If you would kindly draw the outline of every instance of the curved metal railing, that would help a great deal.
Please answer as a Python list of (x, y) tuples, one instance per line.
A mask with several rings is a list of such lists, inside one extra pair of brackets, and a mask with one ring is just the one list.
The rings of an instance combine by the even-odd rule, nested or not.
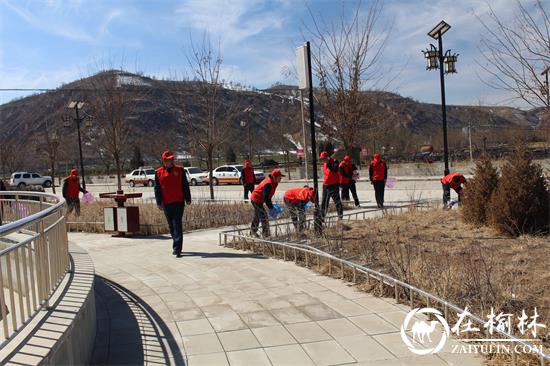
[(65, 201), (54, 195), (34, 192), (19, 192), (1, 191), (0, 196), (0, 301), (0, 349), (4, 347), (13, 337), (21, 331), (40, 310), (49, 306), (49, 299), (62, 281), (70, 266), (65, 214)]
[[(219, 232), (219, 245), (230, 246), (237, 250), (237, 243), (242, 243), (242, 250), (256, 250), (256, 245), (260, 246), (264, 255), (266, 247), (270, 248), (270, 255), (299, 263), (299, 259), (307, 268), (317, 265), (319, 270), (324, 260), (328, 267), (328, 274), (333, 275), (334, 264), (339, 264), (341, 278), (345, 279), (346, 267), (350, 272), (352, 281), (356, 283), (363, 277), (366, 282), (376, 281), (382, 290), (385, 285), (393, 288), (396, 302), (402, 300), (402, 295), (406, 296), (411, 309), (415, 307), (415, 302), (421, 301), (428, 307), (438, 306), (442, 308), (445, 320), (449, 321), (449, 310), (464, 314), (464, 309), (448, 301), (415, 286), (395, 278), (385, 273), (375, 270), (354, 262), (350, 259), (345, 259), (306, 244), (289, 242), (284, 242), (248, 236), (249, 227), (240, 227), (238, 228)], [(270, 223), (271, 227), (275, 229), (275, 235), (288, 235), (295, 231), (293, 224), (288, 220), (279, 220), (274, 223)], [(528, 347), (533, 347), (531, 343), (499, 329), (494, 329), (495, 334), (508, 339), (515, 344)], [(376, 210), (361, 210), (344, 215), (342, 222), (349, 222), (354, 219), (365, 219), (368, 213)], [(469, 313), (465, 316), (474, 323), (482, 325), (487, 322), (475, 314)], [(332, 215), (325, 218), (324, 227), (336, 225), (339, 221), (337, 216)], [(550, 359), (550, 355), (537, 350), (540, 365), (544, 366)], [(306, 228), (313, 229), (313, 218), (306, 220)], [(512, 366), (517, 365), (517, 354), (512, 352)], [(395, 209), (404, 209), (404, 205)]]

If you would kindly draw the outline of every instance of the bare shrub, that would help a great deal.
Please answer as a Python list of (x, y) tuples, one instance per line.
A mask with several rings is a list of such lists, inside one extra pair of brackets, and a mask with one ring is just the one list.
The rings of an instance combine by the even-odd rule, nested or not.
[(476, 165), (473, 178), (469, 180), (467, 185), (464, 190), (463, 200), (461, 210), (462, 219), (468, 223), (476, 225), (484, 225), (487, 221), (487, 212), (489, 203), (492, 195), (497, 186), (499, 177), (497, 168), (493, 166), (490, 158), (486, 156), (482, 156)]
[(515, 153), (509, 157), (501, 169), (502, 175), (497, 187), (492, 196), (490, 202), (488, 216), (488, 221), (491, 226), (506, 235), (515, 236), (526, 233), (548, 233), (549, 223), (549, 192), (547, 180), (540, 165), (533, 163), (527, 151), (522, 145), (518, 144)]

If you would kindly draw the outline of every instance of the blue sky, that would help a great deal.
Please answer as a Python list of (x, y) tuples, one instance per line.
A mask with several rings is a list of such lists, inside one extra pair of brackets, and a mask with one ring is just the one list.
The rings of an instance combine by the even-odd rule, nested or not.
[[(130, 72), (138, 71), (160, 78), (185, 73), (188, 65), (185, 54), (189, 49), (190, 39), (199, 40), (206, 30), (214, 42), (221, 41), (224, 79), (264, 88), (276, 82), (298, 83), (284, 78), (281, 70), (295, 62), (295, 47), (303, 42), (304, 24), (312, 23), (306, 4), (327, 21), (334, 20), (341, 12), (343, 6), (353, 8), (354, 1), (315, 0), (227, 0), (0, 0), (0, 88), (54, 88), (65, 82), (90, 75), (103, 68), (122, 66)], [(385, 0), (379, 31), (383, 31), (385, 25), (392, 24), (391, 37), (381, 60), (387, 80), (394, 79), (386, 89), (417, 100), (440, 103), (438, 72), (425, 70), (425, 62), (420, 51), (431, 42), (426, 32), (443, 19), (453, 27), (444, 37), (444, 47), (460, 54), (457, 66), (458, 74), (447, 76), (447, 101), (451, 104), (514, 104), (504, 92), (490, 88), (480, 80), (481, 69), (475, 61), (482, 62), (479, 44), (483, 30), (476, 16), (483, 16), (487, 11), (487, 3), (479, 0)], [(491, 6), (502, 19), (512, 19), (516, 0), (491, 0)], [(0, 92), (0, 104), (25, 93)], [(370, 0), (364, 0), (366, 8)]]

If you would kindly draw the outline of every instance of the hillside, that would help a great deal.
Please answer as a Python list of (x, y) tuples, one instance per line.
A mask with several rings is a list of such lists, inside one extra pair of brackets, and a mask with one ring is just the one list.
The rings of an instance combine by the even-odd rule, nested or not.
[[(144, 155), (156, 155), (158, 148), (149, 151), (142, 141), (149, 141), (167, 138), (165, 145), (185, 146), (189, 137), (182, 123), (184, 119), (199, 120), (201, 109), (197, 107), (197, 85), (192, 81), (174, 81), (158, 80), (125, 72), (107, 71), (117, 75), (120, 91), (131, 96), (131, 114), (127, 117), (132, 123), (132, 144), (141, 146)], [(288, 134), (298, 141), (302, 132), (299, 95), (295, 86), (277, 85), (265, 90), (246, 90), (231, 84), (225, 87), (221, 96), (224, 106), (237, 106), (238, 112), (231, 116), (231, 127), (227, 131), (231, 147), (238, 154), (248, 150), (248, 129), (241, 127), (241, 121), (250, 122), (252, 151), (265, 150), (296, 149), (289, 141)], [(72, 112), (65, 107), (72, 100), (86, 101), (96, 97), (96, 91), (88, 87), (99, 74), (66, 84), (54, 90), (13, 101), (0, 106), (0, 143), (16, 147), (24, 142), (31, 155), (35, 153), (27, 143), (43, 139), (43, 131), (48, 127), (57, 129), (61, 141), (66, 141), (65, 149), (70, 157), (75, 153), (76, 129), (73, 122), (71, 128), (63, 128), (62, 116)], [(365, 97), (374, 99), (381, 113), (392, 116), (397, 125), (391, 127), (391, 134), (383, 138), (385, 145), (393, 143), (392, 134), (398, 133), (400, 138), (406, 138), (420, 144), (439, 140), (441, 121), (441, 107), (436, 104), (423, 103), (388, 92), (364, 92)], [(459, 131), (470, 123), (479, 130), (496, 131), (531, 129), (539, 123), (540, 110), (524, 111), (508, 107), (448, 106), (449, 129)], [(84, 127), (85, 151), (88, 157), (98, 150), (93, 147), (93, 127)], [(408, 146), (400, 149), (405, 152), (412, 148)], [(246, 114), (245, 109), (250, 106), (252, 110)], [(86, 114), (86, 105), (81, 113)]]

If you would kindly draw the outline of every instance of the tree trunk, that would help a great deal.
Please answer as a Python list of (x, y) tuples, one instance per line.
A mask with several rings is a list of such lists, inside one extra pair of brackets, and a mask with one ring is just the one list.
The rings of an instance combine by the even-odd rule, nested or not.
[(122, 186), (121, 179), (122, 170), (120, 162), (120, 159), (118, 155), (115, 155), (115, 159), (117, 178), (117, 186), (119, 191), (122, 190)]
[(213, 152), (209, 151), (211, 152), (208, 152), (207, 163), (207, 167), (209, 174), (209, 183), (210, 199), (213, 200), (214, 200), (214, 193), (212, 177), (213, 167)]
[(53, 194), (56, 194), (55, 183), (55, 161), (52, 160), (51, 163), (50, 170), (50, 174), (52, 178), (52, 190)]

